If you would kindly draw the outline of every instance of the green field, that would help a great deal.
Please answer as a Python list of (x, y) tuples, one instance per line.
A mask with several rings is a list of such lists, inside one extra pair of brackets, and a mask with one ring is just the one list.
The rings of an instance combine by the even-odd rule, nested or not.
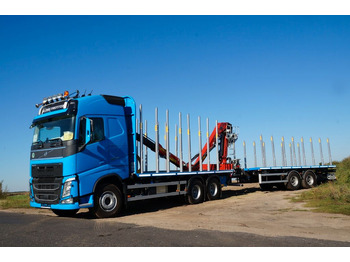
[(29, 208), (29, 193), (21, 193), (19, 194), (4, 194), (4, 195), (0, 200), (0, 207), (1, 209), (16, 208)]

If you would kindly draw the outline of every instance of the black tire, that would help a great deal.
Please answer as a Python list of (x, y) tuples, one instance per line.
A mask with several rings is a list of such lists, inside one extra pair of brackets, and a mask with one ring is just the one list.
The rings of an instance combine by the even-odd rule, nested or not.
[(191, 182), (188, 188), (187, 198), (187, 202), (190, 204), (195, 204), (202, 203), (204, 200), (205, 196), (203, 183), (199, 180), (198, 179), (191, 181)]
[(288, 181), (286, 185), (286, 188), (289, 190), (298, 190), (301, 186), (301, 179), (299, 173), (296, 171), (290, 171), (287, 177), (288, 177)]
[(306, 189), (308, 188), (312, 188), (317, 186), (317, 178), (314, 172), (310, 170), (306, 170), (308, 171), (304, 172), (302, 179), (302, 187)]
[(94, 215), (98, 218), (107, 218), (116, 216), (120, 211), (122, 207), (122, 195), (118, 187), (112, 184), (105, 184), (100, 186), (95, 195), (94, 202), (94, 206), (91, 210), (93, 214)]
[(207, 184), (207, 191), (206, 189), (207, 194), (206, 195), (208, 200), (216, 200), (220, 198), (222, 190), (221, 189), (221, 185), (220, 181), (216, 178), (209, 178)]
[(263, 191), (271, 191), (273, 187), (273, 185), (271, 184), (260, 184), (260, 189)]
[(57, 215), (61, 217), (72, 217), (76, 215), (76, 214), (79, 210), (80, 209), (68, 210), (64, 210), (52, 209), (52, 212)]

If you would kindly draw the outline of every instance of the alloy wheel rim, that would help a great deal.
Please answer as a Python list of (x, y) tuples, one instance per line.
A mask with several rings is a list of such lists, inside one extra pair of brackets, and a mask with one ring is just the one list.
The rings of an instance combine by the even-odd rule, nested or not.
[(107, 191), (103, 193), (100, 198), (99, 201), (101, 207), (104, 211), (109, 212), (113, 210), (117, 205), (117, 199), (116, 195), (112, 192), (111, 191)]

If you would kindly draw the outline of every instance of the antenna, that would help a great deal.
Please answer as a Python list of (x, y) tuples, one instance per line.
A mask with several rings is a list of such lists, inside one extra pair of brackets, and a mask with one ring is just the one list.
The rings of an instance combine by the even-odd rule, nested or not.
[(76, 90), (76, 92), (72, 94), (76, 94), (75, 93), (77, 94), (72, 98), (78, 98), (80, 93), (79, 90)]
[(91, 95), (93, 91), (92, 89), (91, 92), (87, 95), (90, 96), (91, 96)]

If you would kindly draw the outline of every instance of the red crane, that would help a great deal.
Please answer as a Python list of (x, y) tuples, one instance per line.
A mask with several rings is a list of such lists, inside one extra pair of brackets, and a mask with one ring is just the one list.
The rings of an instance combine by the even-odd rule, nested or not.
[[(219, 170), (229, 170), (234, 168), (233, 164), (228, 156), (228, 146), (238, 139), (236, 133), (232, 133), (232, 124), (225, 122), (222, 123), (218, 123), (218, 132)], [(192, 164), (192, 170), (196, 171), (200, 170), (200, 162), (199, 153), (192, 158), (192, 162), (195, 161), (194, 163), (188, 163), (182, 162), (183, 168), (185, 170), (189, 170), (189, 164)], [(209, 152), (216, 147), (216, 128), (214, 128), (209, 138)], [(143, 138), (143, 144), (153, 151), (155, 152), (155, 142), (148, 137), (144, 135)], [(179, 158), (173, 154), (169, 152), (169, 161), (176, 166), (179, 167), (181, 162)], [(202, 163), (206, 159), (208, 150), (207, 142), (201, 151), (202, 155)], [(166, 150), (159, 143), (159, 156), (166, 159)], [(210, 170), (216, 170), (216, 164), (210, 164)], [(203, 170), (208, 170), (207, 164), (203, 164)], [(137, 134), (137, 140), (140, 141), (140, 136), (141, 135)]]

